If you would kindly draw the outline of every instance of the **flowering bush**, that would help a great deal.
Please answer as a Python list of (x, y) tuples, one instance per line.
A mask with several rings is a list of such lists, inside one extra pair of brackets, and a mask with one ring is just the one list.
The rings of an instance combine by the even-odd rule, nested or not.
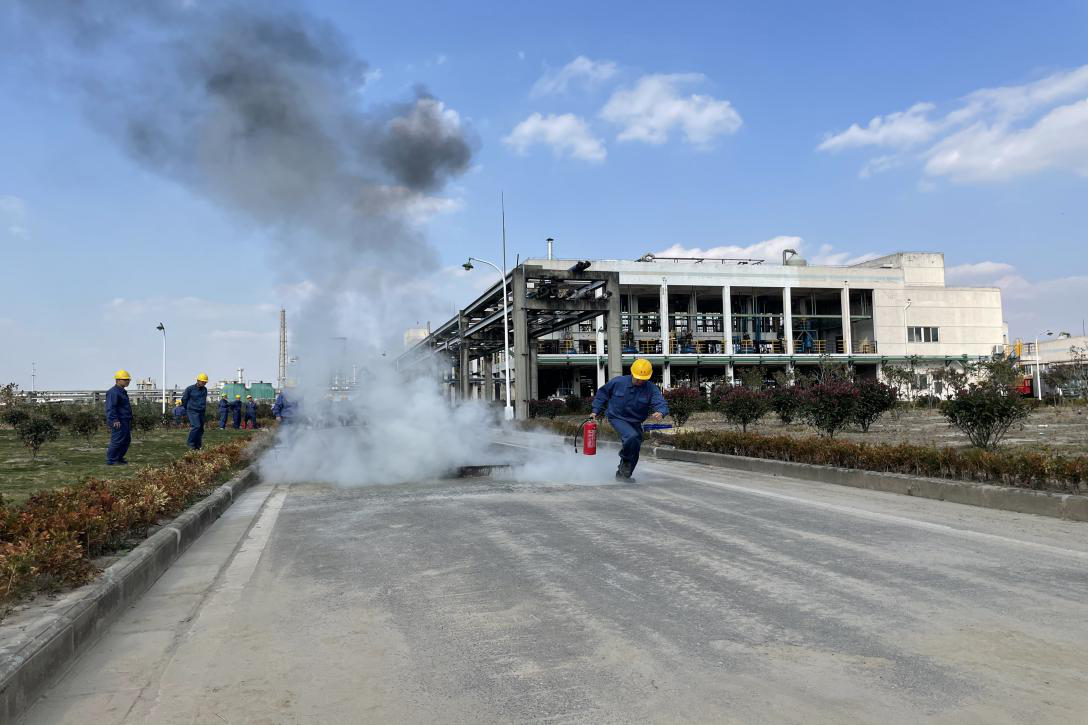
[(884, 414), (894, 408), (898, 400), (898, 393), (896, 389), (890, 386), (874, 380), (864, 380), (853, 384), (858, 392), (857, 406), (854, 411), (853, 420), (864, 432), (868, 432), (870, 426)]
[(7, 604), (25, 594), (81, 584), (89, 580), (96, 571), (91, 559), (118, 548), (128, 539), (146, 536), (148, 528), (179, 513), (215, 488), (225, 476), (242, 462), (247, 441), (240, 439), (203, 451), (190, 453), (166, 466), (145, 469), (131, 478), (119, 480), (87, 478), (75, 485), (36, 493), (21, 506), (9, 507), (0, 503), (0, 605)]

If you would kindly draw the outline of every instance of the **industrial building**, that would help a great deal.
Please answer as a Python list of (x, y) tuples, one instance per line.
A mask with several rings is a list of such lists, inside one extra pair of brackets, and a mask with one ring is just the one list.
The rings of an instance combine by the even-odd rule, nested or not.
[(637, 356), (654, 363), (656, 382), (666, 387), (736, 380), (746, 367), (759, 366), (769, 375), (778, 370), (797, 372), (828, 359), (845, 362), (861, 377), (879, 377), (883, 364), (909, 365), (924, 379), (926, 370), (988, 358), (1008, 341), (999, 288), (947, 287), (943, 253), (900, 252), (849, 266), (810, 265), (788, 249), (779, 264), (757, 259), (669, 258), (646, 255), (637, 260), (562, 260), (549, 258), (525, 260), (452, 318), (412, 343), (397, 363), (406, 368), (440, 355), (450, 388), (463, 398), (502, 399), (505, 295), (512, 352), (512, 388), (517, 417), (525, 417), (529, 400), (560, 394), (590, 395), (611, 376), (620, 375)]

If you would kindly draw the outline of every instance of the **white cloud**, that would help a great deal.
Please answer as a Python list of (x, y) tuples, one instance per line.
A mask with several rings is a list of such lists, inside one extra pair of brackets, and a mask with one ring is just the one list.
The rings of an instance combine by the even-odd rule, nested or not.
[(810, 254), (805, 251), (807, 246), (802, 237), (782, 235), (748, 245), (726, 245), (708, 248), (686, 247), (680, 244), (675, 244), (659, 252), (654, 252), (655, 256), (668, 257), (697, 257), (715, 259), (725, 258), (746, 259), (756, 259), (772, 262), (781, 262), (783, 250), (793, 249), (812, 264), (846, 266), (879, 256), (872, 254), (854, 255), (847, 252), (836, 252), (831, 244), (823, 244)]
[(859, 173), (863, 178), (912, 161), (922, 162), (924, 173), (931, 178), (943, 177), (961, 183), (995, 182), (1052, 169), (1088, 176), (1088, 65), (1025, 84), (976, 90), (963, 98), (958, 106), (940, 115), (933, 103), (919, 103), (904, 111), (877, 117), (863, 127), (856, 124), (825, 139), (816, 150), (834, 152), (852, 148), (868, 147), (892, 149), (894, 153), (869, 160)]
[[(535, 83), (529, 94), (534, 97), (566, 93), (572, 86), (577, 85), (592, 87), (610, 79), (617, 73), (617, 66), (614, 62), (605, 60), (595, 61), (583, 55), (579, 56), (557, 71), (546, 71), (542, 77)], [(520, 52), (520, 57), (524, 60), (524, 53)]]
[(601, 140), (595, 137), (584, 120), (570, 113), (560, 115), (550, 114), (544, 117), (539, 113), (533, 113), (515, 127), (502, 142), (518, 153), (525, 154), (530, 147), (539, 144), (550, 146), (557, 155), (565, 155), (578, 159), (596, 162), (602, 161), (606, 158), (607, 152)]
[(673, 129), (680, 129), (688, 142), (698, 146), (707, 146), (716, 136), (734, 133), (742, 124), (741, 117), (727, 100), (718, 100), (708, 95), (694, 94), (682, 95), (682, 87), (703, 83), (706, 79), (701, 73), (681, 74), (654, 74), (641, 77), (633, 87), (615, 91), (600, 113), (601, 118), (622, 127), (617, 138), (621, 141), (640, 141), (653, 144), (665, 143)]
[(925, 172), (932, 176), (946, 176), (959, 182), (977, 182), (1000, 181), (1053, 168), (1069, 170), (1088, 177), (1088, 98), (1078, 102), (1053, 109), (1030, 127), (1014, 130), (1003, 124), (990, 125), (978, 123), (949, 136), (928, 151)]
[(870, 145), (900, 147), (927, 141), (937, 133), (939, 126), (928, 118), (927, 114), (936, 107), (930, 103), (918, 103), (906, 111), (893, 113), (875, 117), (864, 127), (854, 124), (844, 131), (826, 138), (817, 148), (822, 151), (837, 151), (843, 149)]

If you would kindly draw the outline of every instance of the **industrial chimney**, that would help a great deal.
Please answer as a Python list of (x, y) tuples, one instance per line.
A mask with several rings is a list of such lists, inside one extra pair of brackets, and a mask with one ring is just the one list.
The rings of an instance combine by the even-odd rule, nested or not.
[(546, 239), (547, 247), (547, 259), (552, 261), (553, 257), (553, 249), (554, 239), (550, 237)]

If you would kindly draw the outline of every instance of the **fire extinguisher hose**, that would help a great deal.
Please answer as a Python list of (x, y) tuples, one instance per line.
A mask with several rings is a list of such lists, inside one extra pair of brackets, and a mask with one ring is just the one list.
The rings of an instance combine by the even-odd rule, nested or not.
[(593, 420), (592, 418), (588, 418), (579, 425), (577, 429), (576, 434), (574, 437), (574, 447), (576, 455), (578, 452), (578, 445), (580, 440), (582, 439), (584, 426)]

